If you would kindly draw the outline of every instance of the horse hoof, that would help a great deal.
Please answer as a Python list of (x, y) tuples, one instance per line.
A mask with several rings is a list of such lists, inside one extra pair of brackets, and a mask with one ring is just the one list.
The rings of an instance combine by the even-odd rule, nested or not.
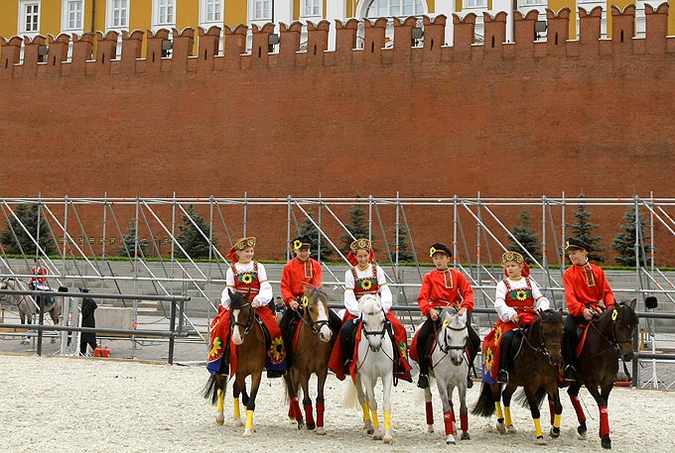
[(244, 424), (240, 418), (234, 419), (235, 427), (240, 427), (244, 426)]
[(434, 433), (434, 426), (432, 425), (427, 425), (427, 433), (431, 434)]
[(224, 423), (224, 415), (220, 414), (216, 415), (216, 423), (219, 425), (223, 425)]
[(446, 440), (446, 444), (449, 445), (456, 445), (456, 441), (453, 435), (451, 434), (447, 436)]
[(373, 440), (383, 440), (384, 434), (379, 428), (378, 428), (374, 430), (373, 435)]
[(301, 430), (305, 428), (305, 424), (303, 420), (299, 420), (297, 423), (298, 430)]
[(502, 422), (498, 422), (496, 426), (496, 428), (501, 435), (506, 434), (506, 427), (504, 423)]
[(580, 425), (577, 429), (578, 436), (580, 439), (585, 440), (587, 437), (587, 429), (585, 425)]
[(308, 430), (314, 430), (316, 426), (314, 425), (316, 424), (307, 424), (306, 427)]
[(509, 434), (516, 434), (518, 432), (516, 428), (512, 425), (509, 425), (507, 428), (508, 435)]
[(602, 447), (606, 449), (611, 449), (611, 440), (609, 436), (610, 435), (606, 435), (602, 437), (601, 442)]
[(253, 437), (252, 436), (252, 431), (248, 429), (247, 428), (244, 432), (242, 437), (247, 438)]
[(536, 444), (539, 445), (547, 445), (547, 443), (543, 436), (539, 436), (538, 438), (537, 436), (537, 440)]
[(463, 431), (461, 435), (461, 440), (470, 440), (470, 436), (468, 432), (469, 431)]
[(326, 429), (323, 427), (318, 427), (315, 431), (316, 434), (319, 435), (326, 435)]
[(392, 444), (393, 442), (393, 437), (388, 432), (388, 434), (384, 436), (383, 441), (384, 444)]
[(556, 439), (560, 436), (560, 428), (552, 427), (551, 426), (550, 433), (550, 437)]

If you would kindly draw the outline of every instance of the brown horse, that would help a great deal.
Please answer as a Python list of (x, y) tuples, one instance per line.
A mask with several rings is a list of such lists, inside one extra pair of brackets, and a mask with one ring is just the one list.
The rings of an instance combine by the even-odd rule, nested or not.
[(586, 337), (578, 357), (579, 368), (577, 380), (570, 385), (567, 391), (575, 409), (579, 423), (577, 430), (581, 437), (585, 438), (587, 430), (585, 415), (578, 396), (581, 385), (584, 384), (598, 405), (600, 416), (599, 434), (602, 448), (611, 449), (610, 431), (608, 417), (608, 398), (613, 386), (618, 369), (618, 360), (631, 361), (634, 355), (633, 342), (634, 333), (638, 325), (638, 318), (635, 312), (636, 300), (632, 299), (631, 304), (621, 303), (616, 304), (599, 317), (591, 321), (587, 328)]
[[(253, 432), (253, 418), (255, 407), (255, 401), (259, 387), (264, 366), (267, 350), (265, 335), (249, 301), (249, 293), (245, 296), (240, 293), (230, 291), (230, 300), (229, 314), (231, 333), (231, 341), (236, 347), (236, 362), (235, 379), (233, 385), (233, 403), (235, 426), (244, 426), (241, 420), (239, 401), (240, 394), (243, 403), (246, 408), (246, 421), (243, 437), (251, 437)], [(227, 373), (226, 364), (220, 373), (212, 374), (205, 387), (204, 396), (217, 403), (218, 411), (216, 419), (217, 423), (222, 424), (224, 420), (223, 413), (224, 395)], [(247, 393), (245, 379), (251, 375), (251, 384), (250, 395)]]
[[(20, 320), (21, 324), (26, 324), (30, 325), (34, 314), (40, 307), (36, 302), (34, 298), (29, 295), (23, 294), (12, 294), (11, 297), (19, 312)], [(47, 294), (38, 297), (38, 301), (41, 302), (44, 312), (49, 314), (54, 325), (59, 325), (62, 307), (62, 297), (55, 297), (55, 294), (51, 292), (44, 292)], [(5, 290), (20, 290), (22, 289), (18, 281), (13, 278), (4, 278), (0, 284), (0, 289)], [(29, 335), (21, 339), (21, 344), (25, 344), (29, 342)], [(52, 338), (51, 342), (54, 343), (56, 339)]]
[[(510, 405), (512, 396), (518, 387), (522, 386), (535, 425), (536, 437), (539, 444), (545, 444), (540, 423), (540, 405), (543, 395), (547, 394), (552, 402), (555, 415), (549, 436), (559, 438), (562, 409), (558, 387), (559, 365), (562, 361), (561, 346), (564, 331), (561, 311), (547, 310), (539, 312), (539, 316), (524, 334), (522, 343), (519, 348), (514, 344), (511, 349), (518, 349), (509, 372), (509, 380), (502, 393), (502, 383), (491, 384), (483, 383), (480, 397), (472, 411), (473, 415), (490, 416), (497, 410), (497, 429), (502, 434), (516, 432), (511, 420)], [(500, 395), (504, 405), (504, 414), (501, 410)]]
[[(324, 388), (327, 376), (329, 359), (332, 347), (332, 332), (329, 326), (329, 310), (327, 294), (322, 290), (315, 287), (307, 290), (302, 300), (301, 310), (302, 315), (296, 336), (297, 340), (292, 366), (284, 377), (290, 402), (289, 417), (296, 420), (299, 429), (305, 426), (310, 430), (316, 429), (316, 434), (322, 435), (326, 434), (324, 426)], [(317, 375), (316, 420), (316, 425), (313, 415), (312, 401), (309, 391), (309, 381), (312, 374)], [(301, 386), (303, 394), (303, 405), (306, 417), (306, 425), (303, 419), (303, 415), (298, 402), (298, 393)]]

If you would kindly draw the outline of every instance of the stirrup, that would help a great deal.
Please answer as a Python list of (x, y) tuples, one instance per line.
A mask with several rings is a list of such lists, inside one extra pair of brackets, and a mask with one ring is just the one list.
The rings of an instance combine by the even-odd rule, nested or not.
[(507, 371), (503, 369), (500, 369), (498, 373), (497, 382), (498, 383), (503, 384), (507, 384), (509, 380), (509, 376)]
[(576, 369), (573, 365), (570, 364), (565, 367), (563, 380), (568, 381), (576, 381), (577, 379), (578, 373)]

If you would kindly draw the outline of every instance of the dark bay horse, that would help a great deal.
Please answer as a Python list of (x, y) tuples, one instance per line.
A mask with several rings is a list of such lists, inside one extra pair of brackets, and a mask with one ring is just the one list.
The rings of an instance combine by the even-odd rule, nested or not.
[[(241, 394), (242, 402), (246, 409), (246, 421), (243, 437), (251, 437), (253, 432), (253, 417), (255, 409), (255, 401), (261, 380), (262, 371), (264, 367), (267, 350), (265, 335), (251, 305), (248, 294), (245, 296), (240, 293), (230, 291), (230, 298), (229, 317), (231, 329), (231, 340), (236, 346), (236, 362), (235, 379), (233, 385), (233, 412), (236, 426), (243, 426), (240, 413), (239, 398)], [(215, 402), (217, 399), (218, 413), (216, 420), (219, 424), (223, 423), (223, 404), (225, 386), (227, 378), (227, 368), (211, 376), (205, 387), (204, 396)], [(251, 383), (250, 394), (247, 393), (245, 379), (251, 375)]]
[(633, 342), (633, 336), (638, 324), (638, 318), (634, 310), (636, 305), (636, 298), (628, 304), (623, 302), (616, 304), (599, 317), (591, 321), (587, 327), (585, 340), (578, 356), (579, 367), (577, 380), (570, 385), (567, 392), (575, 409), (579, 423), (577, 430), (581, 438), (585, 437), (587, 431), (586, 418), (578, 396), (581, 385), (584, 384), (598, 405), (600, 417), (599, 434), (603, 448), (611, 449), (611, 442), (607, 408), (609, 395), (613, 387), (618, 368), (618, 360), (631, 361), (634, 355)]
[[(30, 295), (20, 294), (12, 294), (11, 297), (19, 312), (20, 320), (21, 324), (31, 324), (33, 315), (39, 308), (34, 299)], [(48, 292), (50, 297), (46, 295), (38, 298), (41, 302), (45, 313), (48, 313), (54, 325), (59, 325), (62, 307), (62, 297), (55, 297), (55, 293)], [(4, 278), (0, 284), (0, 289), (5, 290), (20, 290), (22, 289), (18, 281), (13, 278)], [(29, 335), (21, 339), (21, 344), (26, 344), (29, 340)], [(53, 337), (51, 343), (56, 342)]]
[[(521, 385), (527, 400), (535, 426), (536, 437), (539, 444), (545, 444), (540, 423), (540, 403), (546, 393), (552, 402), (555, 415), (549, 436), (559, 438), (562, 409), (558, 388), (559, 366), (562, 361), (561, 348), (563, 334), (562, 311), (548, 310), (539, 312), (539, 316), (524, 334), (522, 343), (518, 349), (509, 371), (509, 381), (502, 392), (502, 383), (491, 384), (483, 383), (480, 397), (472, 411), (473, 415), (490, 416), (497, 411), (497, 429), (502, 434), (516, 432), (511, 420), (510, 404), (513, 393)], [(500, 395), (504, 405), (504, 414), (501, 410)], [(515, 350), (518, 346), (514, 344), (511, 349)]]
[[(290, 401), (289, 416), (297, 421), (299, 429), (305, 426), (310, 430), (316, 429), (316, 434), (322, 435), (326, 434), (324, 426), (324, 389), (328, 371), (328, 363), (332, 347), (332, 332), (329, 326), (329, 310), (327, 294), (321, 289), (311, 288), (306, 293), (302, 300), (302, 317), (296, 335), (297, 341), (292, 365), (284, 377), (286, 383), (287, 393)], [(309, 380), (313, 373), (317, 376), (316, 424), (313, 415), (312, 401), (309, 391)], [(303, 405), (306, 417), (306, 425), (298, 402), (298, 391), (301, 386), (303, 394)]]

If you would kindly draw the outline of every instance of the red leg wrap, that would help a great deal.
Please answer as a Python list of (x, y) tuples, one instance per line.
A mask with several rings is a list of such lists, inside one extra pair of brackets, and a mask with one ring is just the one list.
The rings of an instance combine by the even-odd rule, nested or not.
[(585, 413), (584, 412), (579, 398), (578, 395), (575, 395), (570, 398), (574, 407), (579, 422), (581, 423), (586, 421)]
[(427, 425), (432, 425), (434, 424), (433, 405), (431, 401), (427, 402), (426, 403), (426, 419)]
[(444, 412), (444, 416), (445, 432), (446, 435), (453, 434), (454, 436), (454, 413), (452, 412)]
[(601, 439), (606, 435), (610, 434), (609, 422), (608, 417), (608, 411), (607, 406), (599, 406), (600, 414), (600, 431), (599, 433)]
[(305, 414), (306, 418), (306, 424), (309, 425), (314, 425), (313, 407), (310, 403), (310, 405), (304, 405)]
[(289, 417), (293, 418), (296, 420), (302, 420), (302, 413), (300, 408), (299, 405), (297, 397), (294, 397), (290, 402)]
[(468, 431), (468, 414), (460, 414), (460, 416), (461, 430), (465, 432)]
[(317, 416), (317, 421), (316, 426), (319, 428), (324, 426), (324, 415), (325, 407), (323, 402), (317, 402), (316, 404)]

